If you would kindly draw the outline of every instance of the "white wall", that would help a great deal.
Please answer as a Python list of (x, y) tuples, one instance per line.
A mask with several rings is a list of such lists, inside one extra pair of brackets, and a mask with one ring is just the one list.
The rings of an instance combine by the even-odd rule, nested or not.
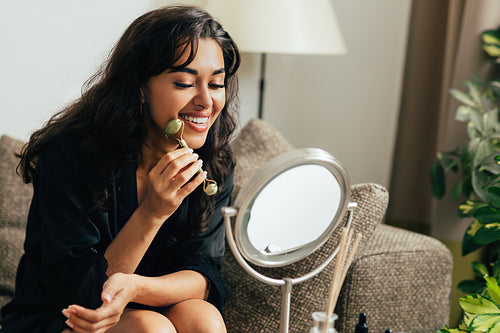
[[(279, 130), (297, 147), (319, 147), (328, 151), (342, 161), (350, 174), (353, 183), (377, 182), (388, 187), (395, 136), (410, 6), (411, 0), (332, 0), (342, 29), (348, 50), (347, 56), (308, 56), (268, 55), (264, 118)], [(26, 0), (22, 1), (4, 1), (0, 6), (0, 64), (0, 99), (2, 107), (0, 113), (0, 133), (27, 140), (33, 130), (40, 127), (49, 116), (78, 96), (83, 82), (97, 69), (128, 24), (143, 12), (172, 1), (146, 0), (56, 0), (48, 1)], [(241, 121), (242, 125), (257, 114), (259, 55), (244, 54), (240, 77)], [(202, 3), (203, 0), (193, 0), (189, 3)]]

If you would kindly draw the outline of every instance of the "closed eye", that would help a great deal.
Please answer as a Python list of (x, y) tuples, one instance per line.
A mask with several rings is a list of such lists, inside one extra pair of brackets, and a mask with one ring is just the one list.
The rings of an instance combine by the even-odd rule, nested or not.
[(210, 87), (214, 89), (220, 89), (225, 87), (225, 85), (223, 84), (209, 84)]
[(179, 88), (189, 88), (195, 86), (192, 84), (188, 84), (177, 82), (175, 82), (174, 85)]

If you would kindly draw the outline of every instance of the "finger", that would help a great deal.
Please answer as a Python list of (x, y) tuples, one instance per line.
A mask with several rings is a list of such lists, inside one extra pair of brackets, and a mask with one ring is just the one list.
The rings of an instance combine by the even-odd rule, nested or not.
[(101, 322), (97, 324), (93, 324), (86, 322), (78, 321), (77, 317), (73, 317), (65, 322), (72, 330), (72, 332), (83, 333), (93, 333), (106, 332), (110, 328), (116, 325), (119, 321), (119, 317), (113, 320), (109, 320), (106, 322)]
[[(179, 190), (189, 182), (200, 170), (203, 164), (203, 160), (198, 160), (186, 166), (181, 170), (179, 170), (179, 171), (172, 180), (172, 185), (178, 190)], [(168, 176), (165, 176), (164, 181), (168, 181)]]
[(185, 170), (195, 162), (199, 160), (199, 155), (195, 153), (191, 154), (186, 154), (182, 155), (175, 159), (170, 162), (161, 173), (160, 176), (168, 179), (177, 177), (177, 175)]
[(116, 297), (123, 290), (123, 286), (116, 283), (112, 283), (116, 280), (112, 278), (111, 278), (107, 280), (103, 287), (103, 290), (101, 294), (101, 298), (104, 304), (108, 304), (112, 302)]
[(162, 156), (155, 166), (154, 166), (150, 172), (151, 177), (152, 176), (157, 176), (162, 173), (165, 169), (171, 162), (184, 155), (192, 155), (193, 149), (183, 148), (181, 149), (177, 149)]
[(120, 313), (112, 309), (108, 305), (108, 310), (103, 306), (96, 310), (91, 310), (79, 306), (73, 305), (67, 309), (63, 310), (63, 314), (69, 319), (66, 324), (76, 331), (89, 332), (94, 332), (105, 327), (113, 326), (119, 321)]
[(88, 309), (78, 305), (72, 305), (67, 308), (71, 313), (72, 319), (73, 316), (86, 322), (92, 323), (96, 323), (105, 319), (113, 315), (113, 309), (109, 306), (102, 306), (96, 310)]
[(203, 172), (199, 174), (191, 181), (183, 186), (179, 191), (179, 195), (183, 197), (187, 196), (194, 191), (197, 187), (201, 185), (206, 178), (208, 172), (204, 171)]

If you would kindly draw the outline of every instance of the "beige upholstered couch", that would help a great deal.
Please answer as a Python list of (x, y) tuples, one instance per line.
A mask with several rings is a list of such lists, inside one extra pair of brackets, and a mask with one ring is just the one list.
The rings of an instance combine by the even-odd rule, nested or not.
[[(381, 224), (388, 202), (388, 193), (382, 186), (375, 184), (359, 184), (352, 187), (351, 201), (358, 203), (358, 209), (354, 212), (353, 229), (363, 233), (364, 240), (348, 273), (335, 312), (340, 316), (335, 326), (340, 333), (353, 332), (360, 312), (367, 312), (369, 332), (382, 332), (389, 327), (395, 332), (434, 332), (445, 325), (448, 319), (452, 264), (451, 254), (440, 242), (432, 238)], [(20, 148), (21, 142), (4, 135), (0, 140), (0, 307), (13, 296), (16, 265), (22, 253), (25, 224), (31, 193), (31, 186), (23, 184), (15, 172), (17, 161), (11, 152)], [(225, 319), (229, 332), (274, 333), (279, 331), (280, 289), (264, 285), (246, 274), (238, 265), (228, 249), (224, 258), (222, 270), (228, 286), (229, 299), (225, 309)], [(244, 183), (258, 167), (276, 155), (293, 148), (281, 135), (265, 122), (253, 119), (240, 132), (232, 143), (238, 163), (235, 173), (235, 196)], [(311, 324), (311, 312), (325, 309), (328, 290), (334, 263), (331, 263), (324, 271), (314, 278), (294, 287), (292, 293), (290, 332), (307, 332)], [(326, 257), (337, 244), (339, 237), (336, 232), (323, 247), (310, 257), (292, 265), (266, 273), (276, 276), (289, 277), (298, 276), (314, 267)]]

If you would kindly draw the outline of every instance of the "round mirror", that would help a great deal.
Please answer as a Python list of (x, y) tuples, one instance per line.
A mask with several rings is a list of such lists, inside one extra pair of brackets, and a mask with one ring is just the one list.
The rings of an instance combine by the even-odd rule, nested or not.
[(242, 255), (250, 262), (263, 267), (275, 267), (290, 264), (303, 258), (318, 249), (334, 231), (345, 213), (350, 190), (350, 183), (346, 171), (336, 159), (323, 150), (307, 148), (291, 151), (274, 158), (256, 172), (239, 193), (233, 205), (239, 210), (234, 226), (235, 241)]

